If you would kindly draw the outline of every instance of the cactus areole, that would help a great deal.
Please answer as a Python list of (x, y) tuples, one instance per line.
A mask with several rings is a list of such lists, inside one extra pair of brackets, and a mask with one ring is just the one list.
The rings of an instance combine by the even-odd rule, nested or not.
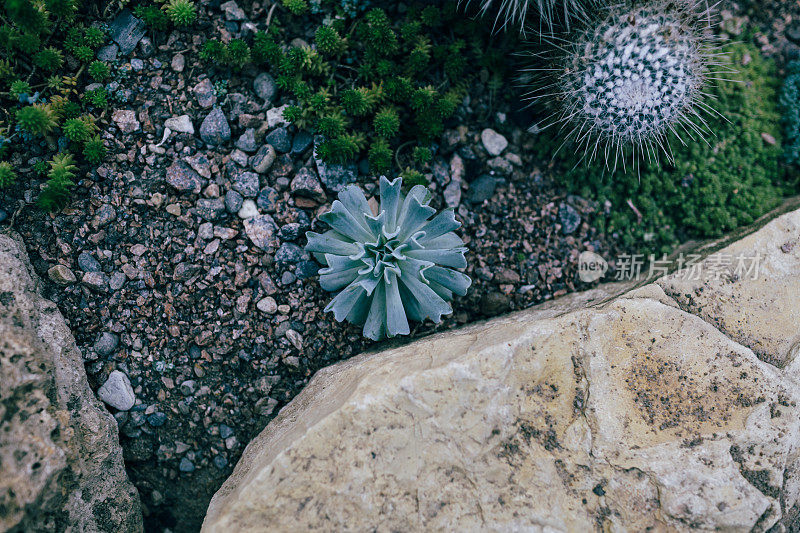
[(320, 284), (324, 290), (340, 291), (326, 307), (325, 312), (332, 311), (337, 321), (347, 320), (363, 327), (363, 336), (375, 340), (410, 333), (409, 320), (422, 321), (428, 318), (439, 324), (443, 315), (453, 313), (449, 302), (454, 294), (465, 295), (472, 279), (457, 270), (467, 267), (464, 243), (453, 231), (459, 227), (452, 210), (446, 210), (431, 218), (437, 211), (428, 205), (431, 197), (424, 186), (414, 186), (405, 198), (401, 194), (401, 177), (391, 181), (380, 177), (380, 209), (378, 215), (373, 214), (361, 189), (355, 186), (346, 188), (333, 203), (331, 210), (319, 217), (332, 228), (323, 234), (308, 232), (306, 249), (327, 266), (320, 271)]

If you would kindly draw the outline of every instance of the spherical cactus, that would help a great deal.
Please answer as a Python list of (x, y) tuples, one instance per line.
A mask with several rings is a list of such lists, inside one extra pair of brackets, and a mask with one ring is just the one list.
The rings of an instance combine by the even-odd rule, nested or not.
[(608, 164), (613, 157), (614, 167), (632, 151), (634, 160), (645, 155), (651, 158), (661, 149), (670, 157), (669, 136), (687, 134), (692, 138), (704, 128), (702, 113), (711, 109), (703, 100), (703, 87), (711, 76), (711, 67), (720, 64), (720, 59), (706, 31), (710, 13), (697, 11), (686, 1), (655, 1), (633, 7), (629, 5), (612, 8), (601, 22), (581, 32), (567, 44), (559, 43), (557, 57), (549, 57), (547, 70), (556, 77), (531, 92), (531, 97), (556, 109), (544, 126), (557, 125), (570, 141), (578, 145), (589, 161), (603, 156)]
[[(552, 29), (557, 20), (563, 21), (568, 27), (571, 21), (584, 19), (590, 6), (600, 0), (480, 0), (480, 12), (485, 15), (495, 7), (497, 7), (497, 14), (495, 20), (495, 25), (501, 27), (512, 25), (517, 25), (524, 31), (526, 24), (536, 28), (543, 26), (547, 29)], [(532, 12), (539, 15), (539, 21), (533, 22), (526, 17)], [(465, 4), (471, 4), (474, 0), (466, 0)]]
[(428, 205), (430, 200), (428, 190), (422, 186), (414, 186), (404, 199), (401, 193), (402, 178), (391, 181), (380, 177), (380, 213), (374, 216), (361, 189), (352, 185), (339, 194), (330, 211), (319, 217), (332, 228), (323, 234), (308, 232), (306, 249), (327, 266), (320, 271), (320, 285), (327, 291), (340, 291), (326, 307), (325, 312), (333, 311), (336, 321), (346, 320), (363, 327), (364, 337), (375, 340), (410, 333), (409, 320), (422, 321), (429, 318), (439, 324), (442, 316), (453, 312), (449, 302), (454, 294), (465, 295), (472, 279), (457, 270), (466, 267), (464, 242), (452, 231), (460, 227), (452, 210), (446, 210), (431, 219), (436, 211)]

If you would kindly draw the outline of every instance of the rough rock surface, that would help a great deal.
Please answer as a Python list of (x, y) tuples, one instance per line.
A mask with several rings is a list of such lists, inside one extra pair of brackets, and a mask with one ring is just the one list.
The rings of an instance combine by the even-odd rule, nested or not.
[(627, 288), (618, 286), (575, 295), (544, 306), (374, 354), (365, 354), (320, 371), (306, 388), (247, 448), (234, 472), (211, 502), (204, 524), (205, 532), (258, 531), (268, 524), (277, 530), (437, 530), (624, 531), (663, 530), (786, 531), (800, 520), (800, 358), (796, 358), (797, 314), (800, 310), (800, 246), (790, 245), (800, 234), (800, 211), (776, 219), (758, 232), (706, 259), (701, 265), (720, 264), (723, 258), (756, 251), (763, 255), (758, 276), (737, 274), (733, 266), (709, 280), (686, 269), (612, 299), (607, 296)]
[(116, 422), (94, 397), (87, 383), (81, 355), (60, 313), (54, 304), (40, 297), (23, 245), (6, 234), (0, 232), (0, 399), (0, 428), (0, 530), (39, 531), (134, 532), (143, 530), (138, 494), (127, 478), (118, 439)]

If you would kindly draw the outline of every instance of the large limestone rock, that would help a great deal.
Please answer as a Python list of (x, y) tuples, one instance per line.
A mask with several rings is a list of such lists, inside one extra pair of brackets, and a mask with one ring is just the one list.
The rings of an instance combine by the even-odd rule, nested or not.
[[(787, 245), (800, 237), (800, 211), (778, 218), (756, 233), (705, 260), (706, 270), (688, 269), (610, 299), (621, 287), (610, 287), (375, 354), (365, 354), (320, 371), (305, 390), (248, 446), (233, 474), (213, 498), (202, 529), (207, 533), (300, 530), (351, 531), (689, 531), (796, 531), (800, 521), (800, 358), (796, 358), (800, 319), (800, 246)], [(719, 275), (710, 265), (726, 264), (725, 258), (755, 252), (761, 254), (759, 274), (735, 272), (735, 260)]]
[(0, 232), (0, 531), (36, 531), (137, 532), (142, 530), (142, 518), (138, 495), (125, 473), (115, 420), (98, 402), (88, 386), (81, 356), (61, 314), (53, 303), (42, 298), (37, 291), (37, 282), (21, 243)]

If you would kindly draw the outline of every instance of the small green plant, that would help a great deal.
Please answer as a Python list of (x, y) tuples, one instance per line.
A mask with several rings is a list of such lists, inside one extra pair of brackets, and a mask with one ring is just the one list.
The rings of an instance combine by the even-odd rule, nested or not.
[(21, 80), (17, 80), (12, 82), (9, 91), (11, 95), (15, 100), (19, 100), (20, 96), (31, 93), (32, 89), (29, 83)]
[(74, 118), (66, 120), (62, 128), (64, 134), (67, 139), (73, 142), (81, 144), (88, 140), (97, 127), (92, 118), (88, 116), (84, 116), (79, 118)]
[(405, 198), (401, 194), (402, 177), (391, 181), (380, 177), (380, 214), (374, 217), (362, 190), (353, 185), (344, 190), (328, 212), (319, 217), (332, 228), (324, 234), (308, 232), (306, 250), (313, 253), (325, 266), (320, 272), (320, 284), (324, 290), (338, 293), (326, 307), (325, 312), (333, 312), (336, 320), (363, 326), (363, 336), (375, 340), (410, 334), (409, 320), (441, 322), (441, 316), (452, 313), (449, 301), (456, 295), (465, 296), (472, 279), (457, 270), (467, 267), (464, 243), (453, 231), (460, 227), (452, 210), (447, 210), (430, 219), (437, 211), (429, 206), (430, 194), (424, 186), (414, 186)]
[(5, 188), (10, 186), (16, 181), (17, 177), (16, 173), (10, 163), (4, 161), (0, 163), (0, 188)]
[[(366, 156), (374, 173), (389, 172), (397, 161), (400, 165), (424, 165), (433, 157), (433, 153), (396, 153), (400, 146), (407, 143), (430, 147), (444, 131), (445, 124), (455, 113), (464, 98), (468, 82), (477, 70), (468, 66), (477, 65), (495, 75), (495, 64), (487, 62), (486, 41), (489, 37), (479, 23), (460, 16), (455, 1), (445, 1), (441, 7), (411, 2), (403, 17), (393, 22), (383, 9), (370, 9), (361, 15), (365, 5), (353, 10), (337, 2), (330, 2), (339, 20), (325, 12), (324, 23), (315, 30), (315, 47), (300, 46), (281, 49), (276, 25), (254, 36), (250, 59), (259, 66), (271, 69), (279, 88), (294, 96), (296, 102), (285, 110), (284, 117), (298, 127), (323, 136), (316, 146), (316, 154), (327, 163), (343, 163)], [(229, 47), (215, 39), (203, 44), (201, 56), (214, 64), (231, 66)], [(350, 24), (340, 18), (352, 12), (359, 17)], [(311, 3), (314, 14), (323, 3)], [(446, 25), (450, 31), (440, 31)]]
[(110, 75), (110, 69), (107, 63), (100, 61), (93, 61), (88, 68), (88, 73), (92, 79), (98, 82), (102, 82), (107, 79)]
[(345, 40), (340, 35), (336, 29), (328, 25), (323, 25), (318, 28), (315, 35), (315, 41), (318, 49), (323, 55), (335, 57), (340, 55), (346, 50), (347, 44)]
[[(52, 210), (66, 202), (77, 167), (73, 158), (67, 154), (53, 155), (56, 147), (82, 150), (87, 161), (94, 163), (101, 159), (102, 149), (92, 145), (91, 135), (97, 129), (91, 116), (86, 113), (86, 107), (104, 107), (103, 88), (83, 95), (83, 84), (93, 78), (102, 81), (105, 77), (94, 60), (96, 50), (106, 41), (106, 31), (102, 24), (94, 24), (88, 18), (90, 9), (78, 10), (78, 0), (10, 0), (0, 3), (0, 83), (8, 91), (0, 94), (0, 155), (5, 158), (13, 151), (13, 160), (34, 161), (35, 174), (48, 176), (48, 182), (40, 198), (40, 205)], [(18, 173), (5, 162), (2, 166), (6, 182)]]
[(70, 196), (70, 190), (76, 184), (72, 181), (76, 177), (77, 168), (72, 157), (69, 153), (58, 153), (50, 163), (50, 170), (48, 174), (48, 180), (44, 189), (39, 197), (38, 203), (43, 210), (50, 211), (55, 211), (64, 207), (68, 201)]
[(135, 7), (133, 11), (135, 16), (143, 20), (146, 26), (153, 31), (162, 32), (168, 28), (169, 23), (169, 19), (167, 15), (163, 10), (152, 4), (140, 4)]
[(108, 91), (103, 87), (99, 87), (84, 93), (84, 99), (90, 106), (98, 108), (105, 108), (108, 103)]
[(306, 0), (282, 0), (284, 7), (292, 13), (298, 15), (305, 13), (308, 9), (308, 4)]
[(16, 113), (16, 118), (17, 124), (22, 131), (32, 136), (44, 136), (54, 130), (57, 125), (55, 115), (50, 107), (45, 104), (36, 104), (20, 108)]
[(164, 6), (163, 8), (169, 19), (178, 27), (185, 27), (194, 23), (197, 17), (196, 8), (192, 0), (169, 0)]
[(49, 47), (39, 51), (34, 57), (33, 60), (35, 65), (47, 72), (52, 72), (57, 70), (63, 65), (63, 55), (57, 48)]
[(785, 136), (784, 145), (784, 158), (787, 163), (795, 165), (800, 163), (800, 60), (794, 60), (787, 65), (785, 79), (780, 94), (779, 100)]
[(106, 155), (107, 150), (101, 138), (97, 136), (95, 136), (85, 142), (83, 149), (83, 155), (87, 162), (93, 165), (97, 165), (102, 162)]

